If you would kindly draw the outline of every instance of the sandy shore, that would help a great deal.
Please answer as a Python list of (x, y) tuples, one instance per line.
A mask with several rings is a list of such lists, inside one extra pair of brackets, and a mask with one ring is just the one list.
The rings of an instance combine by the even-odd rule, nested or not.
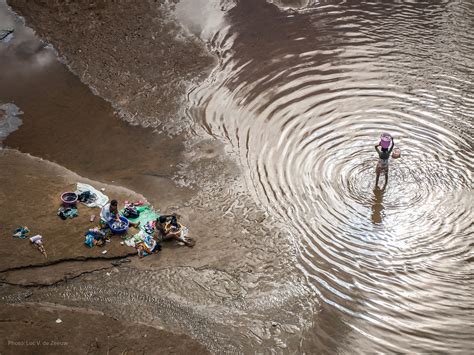
[[(7, 102), (14, 102), (23, 112), (23, 125), (3, 142), (9, 149), (0, 151), (2, 194), (0, 203), (2, 232), (2, 250), (0, 299), (4, 302), (55, 302), (66, 306), (94, 309), (110, 316), (120, 311), (119, 318), (134, 323), (148, 319), (151, 326), (171, 328), (173, 332), (190, 334), (212, 352), (229, 351), (250, 351), (256, 347), (297, 347), (303, 322), (299, 315), (308, 305), (306, 301), (296, 302), (296, 298), (304, 298), (304, 292), (288, 261), (294, 253), (284, 234), (262, 208), (256, 205), (244, 189), (239, 167), (228, 157), (222, 144), (214, 140), (190, 136), (189, 119), (182, 116), (186, 87), (207, 73), (213, 61), (198, 41), (192, 38), (184, 40), (179, 26), (167, 19), (169, 9), (145, 3), (139, 5), (109, 6), (107, 2), (90, 5), (55, 6), (45, 2), (8, 1), (41, 36), (53, 44), (75, 75), (54, 59), (36, 70), (31, 64), (38, 55), (50, 58), (49, 49), (31, 39), (4, 64), (9, 69), (5, 78), (9, 85), (0, 87), (0, 97)], [(107, 247), (108, 253), (104, 256), (99, 248), (87, 249), (83, 243), (83, 235), (89, 226), (90, 210), (81, 205), (77, 219), (62, 221), (56, 215), (60, 193), (73, 188), (77, 181), (90, 183), (97, 188), (104, 187), (109, 197), (122, 200), (146, 199), (162, 213), (177, 212), (198, 243), (191, 249), (168, 242), (158, 256), (140, 259), (129, 255), (133, 250), (120, 245), (116, 238)], [(12, 229), (25, 224), (33, 231), (44, 236), (49, 260), (21, 240), (9, 236)], [(139, 124), (134, 126), (118, 118), (114, 106), (125, 120)], [(89, 292), (103, 302), (91, 304)], [(165, 305), (157, 310), (155, 297)], [(99, 96), (95, 96), (83, 82), (88, 83)], [(120, 308), (130, 301), (134, 307)], [(116, 38), (127, 44), (118, 46)]]
[(88, 353), (103, 354), (146, 354), (150, 353), (185, 354), (193, 353), (198, 354), (208, 353), (205, 348), (185, 335), (178, 335), (141, 324), (123, 322), (107, 316), (100, 312), (43, 303), (28, 303), (21, 305), (13, 305), (3, 306), (0, 310), (0, 317), (4, 325), (0, 329), (0, 335), (3, 351), (7, 354), (62, 354), (66, 352), (72, 354), (84, 354)]
[[(18, 283), (50, 284), (72, 275), (78, 275), (81, 269), (92, 270), (87, 260), (94, 261), (98, 259), (118, 259), (135, 254), (134, 249), (120, 245), (120, 238), (116, 237), (103, 248), (88, 248), (83, 245), (84, 235), (88, 228), (96, 227), (98, 218), (94, 224), (89, 221), (91, 214), (99, 215), (100, 209), (78, 205), (79, 217), (62, 221), (55, 213), (60, 205), (60, 196), (63, 191), (75, 191), (77, 182), (91, 183), (98, 188), (105, 188), (107, 193), (122, 199), (136, 199), (144, 197), (125, 189), (90, 181), (79, 176), (55, 164), (11, 150), (0, 150), (0, 164), (4, 170), (0, 176), (0, 183), (2, 187), (0, 203), (2, 234), (2, 248), (0, 252), (0, 277), (6, 280), (19, 279)], [(12, 233), (17, 227), (26, 225), (30, 230), (29, 237), (38, 234), (43, 236), (48, 257), (46, 258), (30, 244), (28, 239), (13, 238)], [(54, 266), (35, 274), (34, 270), (40, 270), (38, 266), (50, 266)], [(73, 267), (60, 268), (60, 264), (75, 262)], [(106, 255), (101, 254), (103, 250), (108, 250)], [(23, 278), (19, 277), (20, 273), (24, 274)]]

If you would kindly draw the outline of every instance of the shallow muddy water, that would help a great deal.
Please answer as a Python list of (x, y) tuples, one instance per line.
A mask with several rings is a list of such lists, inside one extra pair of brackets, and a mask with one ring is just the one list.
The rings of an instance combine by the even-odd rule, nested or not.
[[(192, 33), (205, 42), (220, 61), (207, 80), (189, 93), (188, 118), (197, 137), (182, 137), (172, 145), (149, 129), (133, 127), (117, 119), (108, 103), (97, 97), (56, 59), (56, 54), (20, 25), (0, 59), (9, 72), (0, 73), (0, 103), (15, 103), (22, 112), (23, 125), (7, 138), (10, 146), (58, 163), (85, 175), (108, 181), (112, 179), (162, 204), (164, 190), (174, 191), (175, 161), (178, 155), (182, 184), (200, 187), (199, 196), (181, 191), (200, 239), (195, 254), (213, 265), (204, 267), (184, 266), (178, 255), (173, 266), (165, 265), (166, 254), (145, 268), (125, 267), (108, 274), (97, 272), (57, 286), (17, 292), (0, 290), (3, 302), (45, 301), (100, 310), (118, 317), (190, 334), (214, 352), (366, 353), (377, 352), (472, 352), (474, 328), (474, 241), (472, 237), (472, 198), (474, 79), (474, 4), (470, 1), (372, 1), (256, 0), (224, 1), (182, 0), (176, 7), (175, 16)], [(391, 161), (388, 185), (375, 190), (375, 146), (382, 131), (392, 133), (403, 158)], [(221, 179), (217, 156), (233, 155), (246, 181)], [(95, 128), (88, 133), (100, 145), (85, 144), (77, 132), (86, 125)], [(123, 142), (144, 141), (142, 157), (124, 148)], [(207, 143), (192, 144), (210, 136), (226, 144), (225, 148)], [(105, 165), (97, 163), (119, 151), (121, 161), (133, 161), (132, 167), (113, 158)], [(217, 227), (199, 221), (209, 216), (220, 222)], [(233, 245), (236, 239), (249, 246), (245, 253)], [(278, 221), (281, 233), (274, 233), (269, 221)], [(112, 126), (114, 134), (104, 134)]]
[[(243, 0), (228, 12), (221, 27), (212, 37), (210, 44), (221, 63), (206, 83), (192, 93), (191, 115), (213, 136), (231, 145), (246, 170), (246, 181), (255, 198), (278, 219), (286, 221), (299, 252), (298, 265), (315, 297), (341, 319), (352, 336), (346, 349), (403, 351), (467, 351), (472, 348), (474, 330), (473, 299), (474, 291), (472, 220), (472, 198), (474, 79), (474, 4), (470, 1), (321, 1), (311, 1), (307, 7), (296, 10), (278, 8), (263, 1)], [(376, 144), (382, 132), (390, 132), (402, 153), (402, 159), (391, 161), (388, 185), (375, 189)], [(317, 327), (305, 337), (308, 342), (333, 348), (342, 341), (336, 337), (328, 340), (324, 329), (331, 329), (336, 318), (316, 318)]]

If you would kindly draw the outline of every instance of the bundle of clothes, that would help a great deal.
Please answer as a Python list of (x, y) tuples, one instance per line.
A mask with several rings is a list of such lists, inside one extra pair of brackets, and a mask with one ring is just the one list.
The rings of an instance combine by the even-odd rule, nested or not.
[[(31, 244), (34, 246), (47, 258), (47, 254), (43, 244), (43, 237), (40, 235), (36, 235), (34, 236), (29, 238)], [(28, 237), (28, 233), (30, 232), (29, 228), (26, 226), (20, 226), (14, 231), (13, 236), (13, 237), (21, 239), (25, 239)]]
[(88, 184), (82, 183), (77, 183), (77, 187), (75, 192), (78, 196), (78, 201), (91, 208), (96, 207), (101, 207), (105, 205), (109, 200), (107, 196), (100, 191), (96, 189), (92, 186)]
[(61, 206), (58, 210), (57, 215), (63, 220), (65, 220), (69, 218), (73, 218), (78, 216), (78, 211), (76, 207), (72, 206)]
[(21, 239), (23, 239), (27, 238), (27, 235), (30, 231), (28, 227), (26, 226), (19, 226), (14, 232), (13, 237)]
[(79, 194), (78, 195), (78, 201), (83, 203), (87, 205), (88, 204), (94, 203), (97, 199), (97, 195), (92, 192), (88, 190), (87, 190)]
[(159, 252), (162, 248), (160, 244), (153, 238), (153, 231), (149, 233), (142, 229), (141, 231), (125, 241), (125, 244), (136, 249), (138, 254), (140, 258), (149, 255)]
[(84, 240), (85, 245), (91, 248), (95, 246), (103, 246), (110, 237), (110, 235), (105, 230), (101, 230), (99, 227), (95, 227), (88, 230), (85, 234), (85, 242)]
[(145, 205), (143, 201), (133, 202), (125, 201), (124, 205), (125, 205), (124, 209), (122, 212), (123, 216), (127, 218), (128, 219), (135, 219), (139, 217), (140, 215), (141, 210), (136, 207), (140, 207)]

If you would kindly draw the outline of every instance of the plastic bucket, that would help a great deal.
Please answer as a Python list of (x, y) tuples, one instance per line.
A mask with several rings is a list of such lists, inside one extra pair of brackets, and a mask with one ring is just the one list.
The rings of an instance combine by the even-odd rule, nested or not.
[(391, 141), (392, 140), (389, 134), (383, 133), (380, 138), (380, 142), (379, 144), (381, 147), (386, 149), (390, 147)]
[(394, 159), (396, 159), (400, 158), (401, 154), (401, 152), (399, 148), (395, 148), (392, 153), (392, 158)]
[(72, 192), (64, 192), (61, 196), (61, 200), (64, 206), (75, 206), (78, 200), (78, 196), (76, 193)]
[(114, 234), (122, 234), (126, 233), (129, 227), (129, 223), (128, 219), (122, 216), (119, 217), (121, 221), (125, 222), (125, 226), (122, 228), (114, 228), (113, 225), (115, 221), (112, 221), (108, 223), (108, 225), (111, 230)]

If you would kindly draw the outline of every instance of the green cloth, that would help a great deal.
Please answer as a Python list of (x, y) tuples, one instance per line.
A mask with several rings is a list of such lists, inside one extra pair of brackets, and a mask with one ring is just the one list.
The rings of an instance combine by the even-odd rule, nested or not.
[[(139, 217), (137, 218), (131, 219), (133, 218), (128, 218), (131, 222), (135, 223), (140, 222), (140, 229), (144, 229), (144, 227), (147, 222), (156, 220), (159, 216), (159, 214), (154, 211), (150, 206), (136, 206), (136, 208), (139, 213)], [(122, 209), (120, 212), (122, 216), (125, 209)]]

